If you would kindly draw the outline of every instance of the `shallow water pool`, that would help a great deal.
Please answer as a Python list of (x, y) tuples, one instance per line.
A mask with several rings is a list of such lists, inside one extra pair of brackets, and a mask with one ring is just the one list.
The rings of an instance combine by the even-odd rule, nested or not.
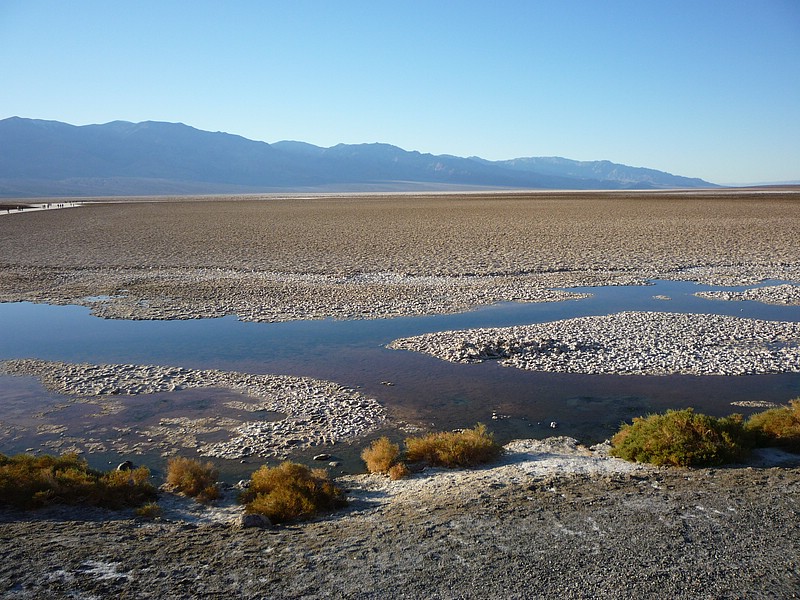
[[(95, 318), (86, 307), (17, 303), (0, 304), (0, 359), (33, 358), (70, 362), (152, 364), (261, 373), (298, 375), (333, 380), (381, 400), (394, 419), (445, 429), (486, 422), (502, 442), (518, 437), (574, 436), (587, 443), (602, 440), (614, 432), (622, 421), (650, 412), (691, 406), (714, 415), (755, 411), (731, 406), (731, 401), (760, 400), (782, 403), (800, 395), (800, 374), (733, 377), (572, 375), (521, 371), (490, 362), (473, 365), (450, 364), (428, 356), (384, 348), (393, 339), (441, 330), (516, 325), (631, 310), (721, 314), (772, 320), (800, 321), (800, 307), (773, 306), (754, 302), (709, 301), (692, 295), (699, 291), (748, 289), (702, 286), (687, 282), (656, 281), (651, 286), (628, 286), (573, 289), (594, 294), (591, 298), (543, 304), (503, 303), (461, 314), (358, 321), (301, 321), (282, 323), (248, 323), (232, 318), (175, 321), (122, 321)], [(11, 453), (38, 446), (62, 434), (80, 437), (80, 432), (100, 431), (96, 438), (124, 424), (138, 427), (150, 422), (164, 406), (163, 397), (120, 398), (124, 409), (98, 422), (77, 409), (48, 411), (47, 407), (65, 403), (65, 397), (45, 391), (35, 380), (0, 376), (0, 452)], [(219, 405), (208, 390), (184, 390), (170, 405), (217, 414)], [(336, 449), (351, 465), (358, 449)], [(67, 433), (38, 428), (43, 424), (68, 426)]]

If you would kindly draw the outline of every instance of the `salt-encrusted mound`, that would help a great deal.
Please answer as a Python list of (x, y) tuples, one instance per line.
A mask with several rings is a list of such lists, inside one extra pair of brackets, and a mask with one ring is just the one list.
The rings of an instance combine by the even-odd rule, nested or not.
[(253, 413), (269, 410), (286, 416), (278, 420), (254, 420), (241, 423), (212, 416), (194, 422), (184, 417), (160, 419), (157, 431), (147, 430), (142, 434), (168, 437), (177, 428), (196, 432), (200, 426), (203, 433), (228, 430), (232, 436), (227, 440), (199, 445), (197, 449), (201, 455), (225, 458), (240, 458), (248, 456), (285, 456), (293, 449), (354, 439), (375, 429), (385, 420), (385, 411), (377, 401), (333, 382), (293, 376), (261, 375), (213, 370), (195, 370), (176, 367), (145, 365), (91, 365), (25, 359), (0, 362), (0, 370), (6, 374), (38, 376), (49, 389), (66, 395), (117, 398), (126, 396), (204, 387), (218, 387), (244, 392), (243, 401), (226, 402), (228, 406)]
[(497, 359), (504, 365), (528, 370), (594, 374), (666, 375), (670, 374), (731, 375), (800, 372), (800, 323), (767, 321), (726, 316), (647, 312), (623, 312), (606, 316), (585, 317), (526, 326), (441, 332), (395, 340), (388, 347), (427, 353), (448, 361), (466, 363)]
[(759, 287), (749, 289), (742, 291), (717, 291), (699, 292), (694, 295), (707, 299), (731, 301), (755, 301), (767, 304), (782, 305), (800, 306), (800, 286), (791, 284), (782, 284), (780, 285)]

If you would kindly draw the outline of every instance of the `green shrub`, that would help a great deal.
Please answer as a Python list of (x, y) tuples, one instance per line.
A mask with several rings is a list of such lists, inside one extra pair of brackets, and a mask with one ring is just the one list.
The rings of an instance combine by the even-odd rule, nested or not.
[(244, 503), (246, 512), (262, 514), (268, 517), (273, 523), (309, 519), (321, 512), (330, 511), (346, 504), (343, 492), (329, 480), (327, 472), (323, 469), (310, 469), (303, 465), (286, 461), (276, 467), (263, 466), (252, 475), (249, 486), (240, 497), (240, 501)]
[(744, 429), (741, 415), (718, 418), (696, 413), (690, 408), (682, 410), (669, 410), (664, 414), (656, 414), (634, 419), (632, 424), (624, 424), (618, 433), (613, 437), (611, 454), (631, 461), (651, 463), (655, 465), (692, 466), (714, 465), (738, 460), (750, 449), (749, 437)]
[(116, 509), (128, 506), (137, 506), (155, 498), (157, 494), (155, 487), (149, 481), (150, 471), (145, 467), (124, 471), (110, 471), (105, 473), (90, 469), (85, 461), (72, 452), (58, 457), (46, 455), (36, 457), (26, 454), (10, 457), (0, 454), (0, 504), (26, 509), (31, 509), (53, 504), (97, 506)]
[(424, 461), (433, 466), (456, 467), (468, 467), (495, 461), (502, 453), (502, 447), (494, 441), (493, 436), (487, 429), (485, 425), (479, 423), (474, 428), (456, 432), (441, 432), (428, 434), (424, 436), (407, 438), (405, 442), (407, 460), (411, 462)]
[(800, 452), (800, 398), (790, 401), (789, 406), (771, 409), (752, 415), (745, 424), (746, 429), (754, 434), (760, 446), (777, 446), (793, 452)]
[(199, 460), (182, 457), (176, 457), (169, 460), (167, 465), (166, 480), (167, 487), (174, 491), (194, 498), (201, 502), (209, 502), (220, 497), (220, 490), (216, 483), (219, 473), (211, 462), (202, 464)]
[(384, 436), (376, 440), (367, 448), (362, 451), (361, 457), (366, 464), (367, 468), (370, 473), (387, 473), (392, 466), (396, 463), (400, 454), (400, 450), (398, 445), (391, 442), (388, 437)]

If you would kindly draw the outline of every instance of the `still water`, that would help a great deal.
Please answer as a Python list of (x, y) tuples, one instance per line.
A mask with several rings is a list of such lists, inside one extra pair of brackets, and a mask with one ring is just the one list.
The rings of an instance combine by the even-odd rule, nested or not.
[[(772, 306), (754, 302), (711, 301), (693, 296), (694, 292), (721, 289), (739, 291), (747, 288), (721, 288), (685, 282), (656, 281), (650, 286), (628, 286), (573, 289), (594, 294), (591, 298), (543, 304), (503, 303), (461, 314), (358, 321), (306, 321), (282, 323), (246, 323), (232, 317), (181, 321), (130, 321), (98, 319), (85, 307), (14, 303), (0, 304), (0, 359), (33, 358), (71, 362), (152, 364), (261, 373), (298, 375), (333, 380), (381, 400), (393, 418), (444, 429), (486, 422), (502, 442), (518, 437), (543, 437), (554, 434), (574, 436), (587, 443), (602, 440), (616, 430), (621, 422), (646, 413), (690, 406), (713, 415), (753, 411), (730, 406), (736, 400), (764, 400), (783, 403), (800, 395), (800, 374), (735, 377), (570, 375), (519, 371), (490, 362), (476, 365), (450, 364), (425, 355), (384, 348), (395, 338), (442, 330), (516, 325), (634, 310), (721, 314), (772, 320), (800, 321), (800, 307)], [(0, 421), (24, 429), (27, 414), (58, 401), (58, 396), (44, 391), (35, 380), (0, 376)], [(218, 406), (207, 389), (173, 392), (169, 401), (159, 398), (173, 412), (183, 409), (194, 418)], [(0, 429), (0, 453), (16, 452), (35, 442), (35, 437), (4, 435)], [(156, 410), (156, 398), (145, 397), (132, 400), (143, 419)], [(505, 418), (492, 421), (493, 411)]]

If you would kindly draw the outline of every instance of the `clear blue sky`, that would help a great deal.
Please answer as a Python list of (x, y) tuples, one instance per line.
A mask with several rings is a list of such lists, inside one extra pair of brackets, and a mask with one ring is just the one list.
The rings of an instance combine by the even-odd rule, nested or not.
[(800, 0), (634, 0), (548, 1), (388, 0), (184, 1), (75, 1), (0, 0), (0, 118), (19, 116), (63, 121), (78, 125), (116, 120), (182, 122), (201, 129), (224, 131), (267, 142), (294, 139), (322, 146), (379, 141), (422, 152), (501, 159), (525, 156), (562, 156), (579, 160), (605, 159), (725, 183), (800, 180)]

